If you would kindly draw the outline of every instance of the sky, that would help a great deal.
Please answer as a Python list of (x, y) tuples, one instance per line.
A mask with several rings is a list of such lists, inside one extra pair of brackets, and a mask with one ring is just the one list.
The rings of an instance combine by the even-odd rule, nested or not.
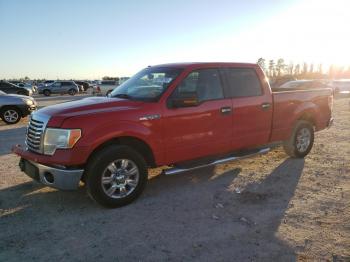
[(270, 59), (284, 58), (287, 64), (291, 62), (297, 63), (301, 62), (346, 65), (350, 65), (350, 0), (291, 0), (287, 1), (263, 0), (215, 0), (174, 0), (170, 1), (152, 0), (58, 0), (0, 0), (0, 79), (18, 78), (22, 77), (54, 79), (99, 79), (105, 76), (130, 76), (146, 66), (174, 62), (216, 61), (229, 62), (256, 62), (259, 57)]

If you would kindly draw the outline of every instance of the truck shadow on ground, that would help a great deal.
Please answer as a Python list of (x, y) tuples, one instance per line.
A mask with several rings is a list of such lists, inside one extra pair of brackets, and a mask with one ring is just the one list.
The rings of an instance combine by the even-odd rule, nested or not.
[(228, 188), (240, 173), (242, 169), (236, 168), (219, 175), (213, 173), (213, 169), (204, 168), (197, 171), (169, 177), (159, 176), (150, 180), (146, 191), (137, 202), (125, 207), (111, 210), (102, 208), (90, 201), (82, 188), (75, 192), (62, 192), (45, 188), (33, 181), (13, 187), (0, 190), (0, 258), (8, 258), (42, 260), (52, 259), (99, 260), (121, 259), (125, 261), (140, 260), (146, 261), (163, 260), (238, 260), (271, 260), (296, 261), (295, 251), (275, 235), (277, 231), (295, 191), (304, 166), (304, 160), (286, 159), (270, 174), (263, 181), (250, 184), (239, 194)]

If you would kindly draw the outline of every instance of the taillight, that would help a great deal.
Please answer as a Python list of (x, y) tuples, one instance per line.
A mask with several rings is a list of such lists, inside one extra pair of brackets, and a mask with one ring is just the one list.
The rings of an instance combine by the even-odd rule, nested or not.
[(100, 93), (101, 90), (99, 86), (96, 87), (97, 91), (99, 91)]

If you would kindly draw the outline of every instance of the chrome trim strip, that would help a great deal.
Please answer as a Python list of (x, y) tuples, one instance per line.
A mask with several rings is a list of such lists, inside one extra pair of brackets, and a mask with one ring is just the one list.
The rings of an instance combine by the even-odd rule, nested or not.
[(152, 120), (159, 119), (161, 117), (160, 114), (154, 114), (152, 115), (148, 115), (140, 117), (139, 120), (142, 121)]

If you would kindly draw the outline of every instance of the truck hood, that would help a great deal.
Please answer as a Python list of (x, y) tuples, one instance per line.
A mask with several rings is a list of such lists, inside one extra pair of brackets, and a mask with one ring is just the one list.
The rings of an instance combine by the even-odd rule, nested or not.
[(119, 98), (97, 97), (91, 97), (76, 101), (68, 102), (63, 103), (45, 107), (41, 109), (34, 113), (35, 114), (46, 115), (50, 120), (50, 126), (60, 126), (66, 118), (85, 115), (88, 114), (95, 114), (99, 113), (119, 111), (136, 109), (140, 105), (144, 102), (137, 101), (133, 101)]

